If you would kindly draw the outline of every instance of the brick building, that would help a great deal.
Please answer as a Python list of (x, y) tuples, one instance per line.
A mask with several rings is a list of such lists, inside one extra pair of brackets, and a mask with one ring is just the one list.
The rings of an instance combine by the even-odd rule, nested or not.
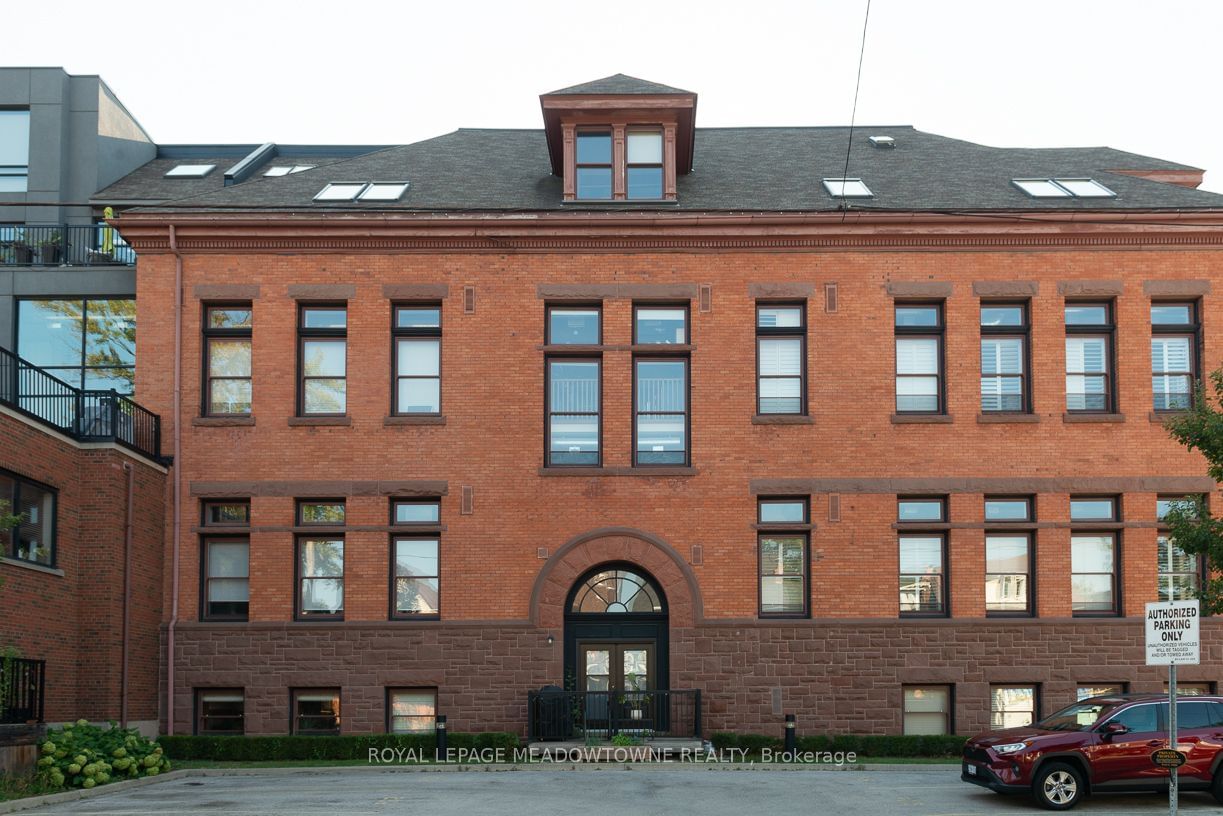
[[(1142, 604), (1187, 592), (1201, 571), (1160, 535), (1159, 509), (1176, 497), (1214, 492), (1201, 460), (1169, 440), (1161, 421), (1189, 400), (1191, 380), (1220, 363), (1221, 196), (1197, 190), (1201, 170), (1110, 149), (995, 149), (904, 128), (695, 128), (696, 94), (619, 76), (541, 96), (544, 130), (470, 130), (197, 196), (186, 206), (129, 209), (117, 223), (136, 251), (141, 353), (136, 396), (162, 418), (175, 465), (167, 520), (164, 727), (170, 731), (355, 732), (426, 729), (438, 712), (457, 730), (525, 730), (547, 714), (528, 707), (528, 692), (547, 685), (611, 693), (604, 707), (649, 692), (655, 710), (621, 712), (658, 730), (775, 732), (788, 711), (809, 731), (959, 733), (1048, 713), (1099, 687), (1161, 688), (1163, 674), (1141, 665)], [(1208, 620), (1203, 665), (1183, 670), (1185, 689), (1213, 687), (1223, 667), (1223, 629)]]

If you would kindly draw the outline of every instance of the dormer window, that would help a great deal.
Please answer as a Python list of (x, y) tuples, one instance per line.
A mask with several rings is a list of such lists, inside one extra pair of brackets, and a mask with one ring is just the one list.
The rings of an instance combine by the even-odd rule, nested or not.
[(626, 185), (628, 199), (663, 199), (663, 137), (661, 129), (634, 129), (627, 132)]
[(691, 172), (695, 135), (696, 94), (620, 74), (541, 95), (541, 102), (552, 173), (562, 179), (562, 201), (575, 203), (594, 202), (622, 203), (673, 202), (677, 201), (677, 179)]
[(612, 135), (610, 129), (604, 130), (591, 129), (578, 131), (576, 137), (576, 198), (584, 200), (612, 200), (613, 161), (612, 156)]

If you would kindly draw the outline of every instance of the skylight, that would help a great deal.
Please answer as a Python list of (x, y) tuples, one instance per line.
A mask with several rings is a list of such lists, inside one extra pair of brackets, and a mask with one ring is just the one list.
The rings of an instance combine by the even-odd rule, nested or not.
[(396, 201), (402, 196), (409, 186), (408, 182), (373, 182), (358, 196), (360, 201)]
[(1095, 180), (1088, 178), (1059, 178), (1057, 179), (1012, 179), (1012, 183), (1030, 196), (1036, 198), (1063, 198), (1068, 197), (1091, 198), (1113, 198), (1117, 194)]
[(217, 166), (214, 164), (179, 164), (174, 167), (165, 173), (165, 177), (188, 178), (202, 178), (208, 175)]
[(1093, 179), (1087, 178), (1057, 178), (1055, 183), (1067, 190), (1075, 196), (1083, 198), (1115, 197), (1116, 193)]
[(873, 194), (860, 178), (824, 178), (823, 183), (829, 194), (838, 198), (866, 198), (873, 197)]
[(269, 168), (263, 175), (266, 177), (278, 177), (313, 169), (316, 165), (277, 165)]
[(314, 201), (352, 201), (366, 188), (367, 184), (363, 182), (349, 183), (331, 183), (327, 185), (314, 197)]
[(876, 136), (870, 136), (869, 139), (873, 146), (877, 148), (895, 148), (895, 140), (893, 137), (882, 135), (878, 135)]

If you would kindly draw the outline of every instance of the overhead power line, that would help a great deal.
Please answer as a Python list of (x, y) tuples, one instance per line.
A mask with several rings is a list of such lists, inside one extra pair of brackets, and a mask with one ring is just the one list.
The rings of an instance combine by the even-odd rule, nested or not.
[(844, 211), (848, 209), (848, 205), (845, 195), (845, 187), (848, 176), (856, 117), (856, 110), (858, 102), (868, 24), (869, 23), (871, 0), (867, 0), (866, 4), (857, 71), (849, 131), (847, 142), (846, 154), (843, 172), (841, 179), (841, 205), (844, 219)]

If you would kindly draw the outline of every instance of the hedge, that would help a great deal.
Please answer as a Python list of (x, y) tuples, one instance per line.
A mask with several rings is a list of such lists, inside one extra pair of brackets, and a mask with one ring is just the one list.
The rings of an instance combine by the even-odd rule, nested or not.
[[(821, 735), (817, 736), (801, 736), (796, 739), (797, 749), (801, 752), (853, 752), (864, 757), (895, 757), (940, 758), (960, 757), (967, 737), (951, 735)], [(783, 746), (781, 738), (752, 734), (740, 734), (719, 732), (712, 735), (711, 742), (719, 750), (732, 748), (744, 750), (751, 754), (759, 754), (765, 747), (779, 752)]]
[[(167, 735), (158, 739), (166, 755), (176, 760), (255, 761), (286, 760), (366, 760), (370, 749), (396, 749), (415, 752), (418, 756), (430, 757), (436, 745), (435, 735), (370, 734), (366, 735), (316, 736), (289, 735), (251, 736), (203, 736)], [(448, 749), (513, 749), (519, 746), (519, 736), (506, 732), (448, 733)]]

